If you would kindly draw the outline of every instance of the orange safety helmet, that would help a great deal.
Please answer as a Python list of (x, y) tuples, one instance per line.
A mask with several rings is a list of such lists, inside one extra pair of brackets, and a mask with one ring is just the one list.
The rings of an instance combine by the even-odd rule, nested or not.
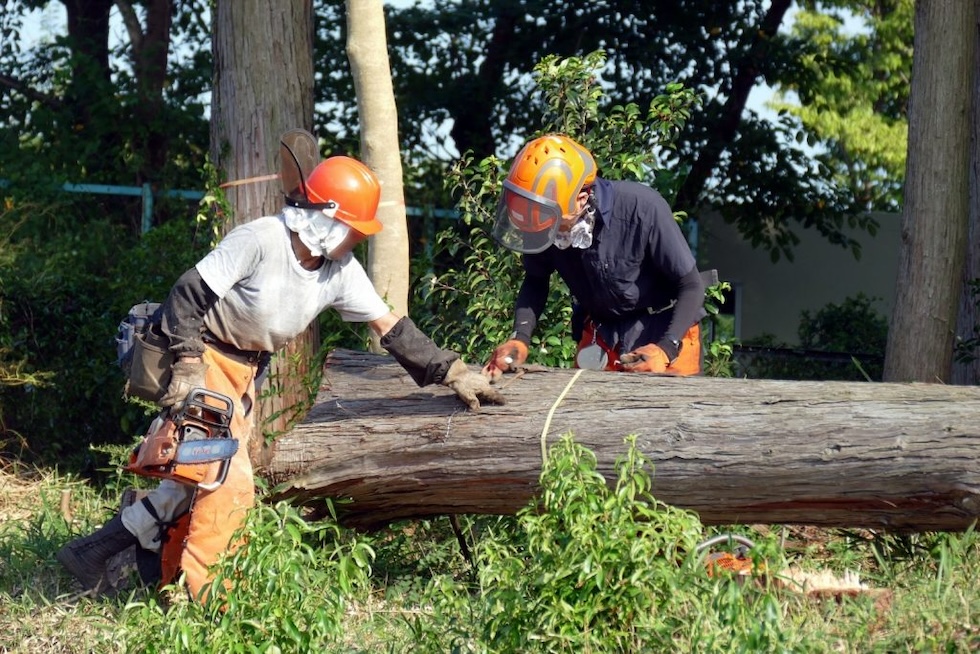
[(337, 204), (337, 209), (334, 218), (344, 223), (363, 236), (370, 236), (381, 230), (382, 224), (376, 217), (381, 192), (380, 183), (376, 175), (363, 163), (347, 156), (334, 156), (323, 161), (314, 168), (305, 181), (305, 192), (311, 208), (322, 208), (329, 203)]
[(597, 167), (591, 153), (582, 145), (564, 135), (552, 134), (537, 138), (527, 143), (515, 158), (503, 185), (504, 189), (498, 204), (494, 236), (501, 244), (510, 249), (525, 253), (541, 252), (551, 245), (560, 226), (562, 217), (577, 211), (577, 197), (582, 190), (594, 183)]

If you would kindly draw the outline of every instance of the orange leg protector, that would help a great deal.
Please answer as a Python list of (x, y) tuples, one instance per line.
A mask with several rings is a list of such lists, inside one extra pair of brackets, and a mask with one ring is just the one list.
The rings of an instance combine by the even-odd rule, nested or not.
[(684, 376), (697, 375), (702, 373), (702, 356), (699, 325), (695, 324), (683, 335), (680, 353), (675, 361), (668, 366), (666, 372)]
[[(699, 375), (702, 370), (702, 352), (699, 325), (695, 323), (683, 336), (680, 354), (674, 362), (666, 368), (666, 373), (682, 376)], [(583, 331), (583, 335), (578, 344), (578, 350), (581, 354), (584, 349), (592, 347), (600, 347), (605, 353), (607, 358), (604, 370), (611, 371), (621, 370), (617, 348), (610, 347), (595, 331), (595, 324), (590, 320), (586, 320)], [(580, 367), (577, 362), (575, 367)]]
[[(179, 559), (191, 596), (204, 601), (202, 590), (212, 578), (207, 568), (216, 562), (223, 552), (241, 544), (232, 542), (232, 535), (243, 523), (247, 512), (254, 504), (253, 472), (248, 452), (252, 428), (251, 415), (246, 416), (242, 398), (246, 398), (249, 408), (254, 404), (254, 366), (236, 361), (208, 347), (202, 359), (208, 364), (205, 382), (208, 389), (223, 394), (234, 399), (234, 410), (230, 425), (231, 435), (239, 440), (239, 447), (232, 460), (224, 483), (213, 491), (198, 490), (192, 505), (186, 538), (173, 543), (172, 547), (184, 547)], [(173, 553), (164, 552), (164, 559), (172, 558)]]

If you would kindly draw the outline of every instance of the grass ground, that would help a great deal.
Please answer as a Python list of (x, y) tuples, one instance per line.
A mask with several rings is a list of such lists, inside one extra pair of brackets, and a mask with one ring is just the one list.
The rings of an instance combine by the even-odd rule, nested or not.
[[(973, 533), (890, 536), (864, 531), (758, 527), (746, 530), (753, 538), (780, 543), (783, 558), (777, 566), (831, 573), (837, 580), (856, 572), (867, 587), (857, 590), (810, 595), (782, 586), (776, 589), (762, 580), (779, 599), (776, 619), (789, 636), (780, 646), (768, 645), (759, 651), (890, 652), (970, 652), (980, 650), (980, 593), (975, 582), (980, 570), (980, 543)], [(103, 496), (80, 480), (53, 472), (28, 471), (9, 464), (0, 470), (0, 653), (47, 654), (77, 652), (208, 651), (194, 639), (207, 630), (208, 621), (193, 624), (184, 643), (176, 630), (170, 646), (161, 646), (158, 632), (150, 639), (147, 630), (161, 630), (162, 613), (154, 609), (162, 596), (154, 590), (134, 588), (115, 597), (94, 599), (83, 595), (54, 559), (54, 552), (75, 534), (86, 533), (112, 513), (111, 492)], [(363, 652), (440, 651), (424, 645), (435, 631), (443, 630), (424, 587), (442, 573), (464, 579), (470, 572), (445, 521), (402, 523), (366, 539), (374, 552), (368, 584), (341, 594), (340, 624), (324, 627), (335, 631), (329, 649), (318, 645), (314, 651)], [(268, 648), (252, 647), (240, 651), (276, 651), (271, 634)], [(334, 569), (326, 567), (327, 575), (316, 582), (322, 592)], [(456, 651), (481, 651), (472, 642)], [(280, 598), (261, 610), (274, 613)], [(224, 623), (211, 616), (215, 629)], [(706, 645), (698, 651), (716, 651)], [(459, 603), (461, 613), (470, 610)]]

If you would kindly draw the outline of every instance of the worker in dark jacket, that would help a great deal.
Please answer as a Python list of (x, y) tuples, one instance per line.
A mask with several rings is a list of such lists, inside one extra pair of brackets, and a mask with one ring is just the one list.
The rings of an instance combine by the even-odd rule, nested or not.
[(691, 375), (700, 373), (702, 357), (698, 322), (704, 317), (704, 283), (689, 246), (664, 198), (654, 189), (633, 181), (611, 181), (597, 177), (597, 165), (588, 149), (564, 135), (547, 135), (528, 142), (516, 157), (505, 181), (494, 229), (495, 238), (505, 247), (523, 253), (525, 276), (516, 300), (514, 329), (509, 339), (496, 348), (482, 371), (491, 379), (518, 368), (527, 359), (532, 334), (547, 301), (552, 273), (557, 272), (573, 296), (572, 332), (578, 343), (576, 368)]

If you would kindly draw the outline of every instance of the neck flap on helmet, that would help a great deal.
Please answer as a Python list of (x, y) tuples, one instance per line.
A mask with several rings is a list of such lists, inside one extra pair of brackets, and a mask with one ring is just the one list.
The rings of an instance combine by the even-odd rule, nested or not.
[(308, 195), (305, 181), (320, 161), (319, 149), (315, 137), (307, 131), (300, 129), (293, 129), (284, 133), (280, 139), (280, 177), (283, 193), (287, 204), (298, 207), (312, 207), (316, 204), (311, 202)]

